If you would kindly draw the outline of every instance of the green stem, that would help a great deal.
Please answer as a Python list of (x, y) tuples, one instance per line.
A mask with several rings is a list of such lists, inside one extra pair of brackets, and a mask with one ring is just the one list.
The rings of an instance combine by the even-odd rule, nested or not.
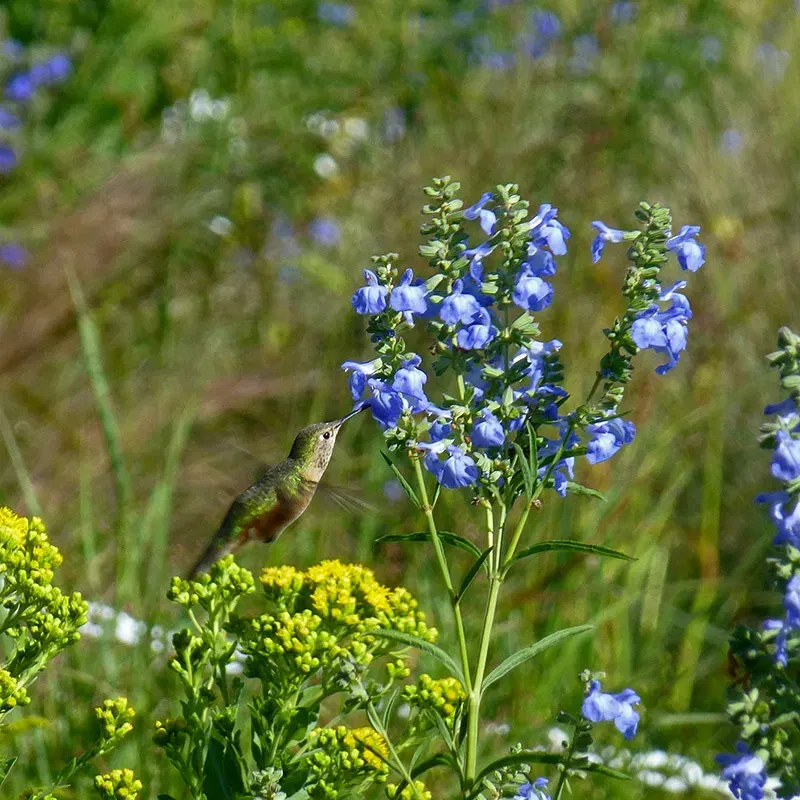
[[(371, 713), (368, 715), (373, 728), (380, 734), (386, 744), (390, 754), (394, 762), (392, 765), (395, 769), (403, 778), (411, 788), (417, 800), (424, 800), (420, 791), (410, 773), (401, 759), (392, 743), (387, 731), (380, 721), (380, 717), (371, 701), (367, 702), (367, 708)], [(377, 757), (384, 758), (381, 754), (369, 748)]]
[(563, 764), (563, 769), (560, 774), (558, 783), (552, 796), (554, 800), (560, 800), (568, 775), (569, 766), (571, 763), (573, 755), (574, 755), (575, 743), (577, 739), (577, 726), (576, 726), (572, 737), (566, 758)]
[(472, 685), (464, 625), (459, 605), (456, 601), (456, 596), (451, 576), (440, 538), (436, 526), (432, 508), (429, 502), (420, 459), (412, 458), (423, 510), (426, 517), (438, 564), (449, 595), (456, 626), (463, 674), (465, 685), (465, 691), (469, 694), (472, 689)]

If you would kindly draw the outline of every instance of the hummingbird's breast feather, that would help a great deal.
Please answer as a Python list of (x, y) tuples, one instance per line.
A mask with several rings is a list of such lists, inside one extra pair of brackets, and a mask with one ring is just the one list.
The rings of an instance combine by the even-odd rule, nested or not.
[(286, 527), (299, 517), (305, 510), (312, 499), (316, 486), (310, 486), (302, 485), (287, 491), (282, 487), (270, 490), (268, 500), (261, 494), (251, 506), (246, 523), (243, 527), (242, 538), (247, 540), (254, 539), (267, 543), (274, 541)]

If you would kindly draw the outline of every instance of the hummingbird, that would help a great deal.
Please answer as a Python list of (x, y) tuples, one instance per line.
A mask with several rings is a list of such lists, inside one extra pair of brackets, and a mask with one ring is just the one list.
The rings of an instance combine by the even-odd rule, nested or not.
[(363, 410), (363, 406), (342, 418), (329, 422), (317, 423), (305, 427), (297, 434), (287, 459), (266, 470), (261, 477), (234, 500), (208, 546), (189, 573), (189, 579), (193, 579), (201, 572), (205, 572), (218, 560), (254, 538), (267, 544), (277, 539), (284, 529), (301, 516), (311, 501), (332, 456), (338, 432), (345, 422)]

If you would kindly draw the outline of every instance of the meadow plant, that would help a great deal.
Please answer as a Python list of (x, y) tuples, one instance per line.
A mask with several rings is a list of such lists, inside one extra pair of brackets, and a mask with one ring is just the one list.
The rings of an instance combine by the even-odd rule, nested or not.
[(783, 614), (778, 618), (768, 619), (756, 627), (741, 624), (734, 632), (730, 645), (730, 656), (737, 678), (730, 690), (727, 712), (740, 734), (735, 753), (717, 756), (732, 793), (741, 800), (761, 800), (769, 776), (780, 781), (775, 794), (783, 799), (800, 795), (800, 771), (796, 761), (798, 721), (800, 717), (800, 693), (798, 689), (798, 664), (800, 657), (800, 483), (800, 336), (785, 327), (778, 332), (778, 349), (766, 358), (779, 371), (781, 387), (787, 396), (783, 401), (766, 406), (764, 413), (775, 420), (763, 424), (759, 441), (762, 447), (772, 450), (771, 473), (783, 483), (779, 490), (757, 496), (756, 501), (766, 506), (776, 530), (768, 563), (771, 583), (782, 595)]
[[(49, 541), (44, 524), (39, 518), (25, 519), (4, 506), (0, 508), (0, 600), (3, 612), (0, 628), (4, 658), (0, 665), (0, 732), (9, 725), (7, 719), (17, 708), (31, 703), (29, 689), (36, 679), (59, 653), (80, 639), (79, 629), (87, 620), (88, 606), (79, 593), (65, 594), (53, 582), (55, 572), (62, 562), (61, 553)], [(61, 769), (50, 787), (29, 790), (25, 797), (31, 800), (53, 797), (52, 792), (68, 786), (74, 775), (96, 758), (110, 753), (131, 730), (134, 712), (124, 697), (106, 701), (95, 710), (98, 723), (95, 740), (79, 755), (74, 757)], [(5, 780), (17, 759), (3, 755), (0, 765), (0, 787)], [(104, 793), (102, 797), (125, 797), (135, 800), (136, 794), (130, 791), (136, 782), (132, 775), (124, 779), (129, 794)], [(96, 783), (103, 792), (109, 781)]]
[[(395, 541), (430, 542), (450, 604), (458, 645), (458, 655), (437, 654), (463, 688), (459, 723), (452, 729), (438, 728), (445, 751), (438, 759), (454, 772), (465, 797), (543, 796), (543, 787), (529, 765), (542, 762), (557, 765), (560, 773), (553, 795), (559, 799), (571, 773), (598, 768), (586, 760), (592, 723), (612, 720), (627, 739), (636, 733), (639, 697), (631, 688), (615, 694), (604, 692), (597, 675), (582, 673), (585, 695), (580, 715), (559, 717), (575, 731), (563, 754), (547, 757), (526, 748), (487, 765), (479, 765), (481, 704), (488, 687), (545, 649), (591, 628), (584, 624), (557, 632), (516, 652), (492, 670), (489, 661), (501, 588), (509, 572), (539, 553), (550, 551), (588, 552), (623, 559), (623, 553), (577, 541), (531, 541), (530, 518), (542, 505), (544, 492), (599, 495), (573, 479), (576, 458), (584, 457), (591, 465), (606, 461), (635, 438), (635, 427), (620, 408), (637, 352), (650, 348), (666, 359), (655, 370), (661, 375), (673, 369), (686, 345), (691, 311), (682, 280), (662, 287), (659, 274), (673, 252), (682, 270), (695, 273), (705, 262), (705, 248), (696, 241), (698, 227), (685, 226), (674, 236), (669, 210), (643, 202), (636, 212), (639, 230), (617, 230), (597, 220), (591, 260), (599, 261), (608, 243), (627, 243), (630, 264), (623, 280), (624, 311), (604, 333), (609, 345), (584, 401), (570, 405), (558, 340), (542, 341), (535, 315), (552, 305), (557, 259), (566, 254), (570, 234), (551, 205), (543, 203), (532, 217), (515, 184), (497, 186), (467, 208), (458, 197), (460, 185), (444, 176), (425, 189), (430, 201), (422, 210), (429, 219), (420, 229), (428, 238), (419, 250), (435, 273), (423, 280), (401, 266), (397, 253), (377, 256), (351, 301), (356, 312), (366, 316), (376, 358), (366, 362), (344, 362), (356, 407), (367, 404), (383, 432), (389, 450), (407, 457), (414, 477), (409, 481), (387, 454), (386, 458), (411, 499), (427, 520), (427, 532), (387, 537)], [(486, 521), (483, 546), (456, 533), (439, 531), (434, 512), (441, 489), (466, 490)], [(476, 653), (472, 652), (463, 613), (465, 597), (482, 571), (489, 579)], [(431, 400), (431, 385), (421, 357), (407, 343), (419, 323), (430, 335), (431, 370), (441, 385), (441, 399)], [(455, 579), (450, 548), (471, 552), (474, 562), (459, 583)], [(477, 242), (467, 226), (479, 230)], [(527, 783), (514, 786), (521, 773)]]

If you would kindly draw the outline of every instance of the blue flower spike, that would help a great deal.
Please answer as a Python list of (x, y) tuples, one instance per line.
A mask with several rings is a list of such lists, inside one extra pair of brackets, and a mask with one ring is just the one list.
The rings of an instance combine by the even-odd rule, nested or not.
[(613, 721), (616, 727), (623, 735), (626, 740), (631, 740), (636, 733), (640, 716), (633, 706), (641, 702), (641, 698), (630, 688), (616, 694), (605, 693), (601, 691), (601, 682), (593, 679), (588, 693), (585, 697), (582, 706), (582, 715), (591, 722)]
[(667, 249), (676, 253), (681, 269), (695, 272), (701, 268), (705, 262), (706, 249), (704, 245), (696, 241), (695, 237), (700, 233), (700, 227), (684, 225), (679, 233), (667, 240), (666, 245)]

